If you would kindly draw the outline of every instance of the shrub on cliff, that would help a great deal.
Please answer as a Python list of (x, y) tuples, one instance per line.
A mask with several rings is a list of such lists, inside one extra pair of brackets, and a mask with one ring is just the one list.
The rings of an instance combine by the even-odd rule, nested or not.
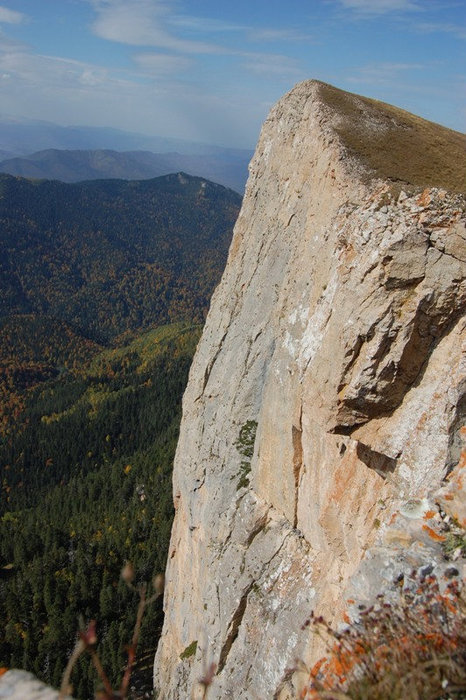
[[(376, 605), (361, 611), (359, 620), (349, 624), (343, 631), (336, 631), (322, 618), (313, 616), (304, 624), (326, 639), (328, 655), (317, 663), (310, 672), (308, 683), (301, 695), (302, 700), (414, 700), (466, 698), (466, 603), (463, 586), (455, 579), (447, 583), (442, 590), (436, 576), (413, 572), (408, 580), (399, 579), (399, 598), (393, 602), (384, 595), (379, 595)], [(458, 575), (458, 571), (452, 567), (445, 573), (453, 578)]]

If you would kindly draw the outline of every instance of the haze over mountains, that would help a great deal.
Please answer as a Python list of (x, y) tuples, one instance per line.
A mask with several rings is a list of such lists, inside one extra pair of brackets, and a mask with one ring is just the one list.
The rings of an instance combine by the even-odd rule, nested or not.
[(59, 180), (65, 182), (77, 182), (85, 180), (108, 179), (143, 180), (181, 171), (191, 175), (199, 175), (242, 193), (246, 184), (249, 155), (228, 155), (226, 151), (216, 155), (192, 155), (176, 153), (154, 153), (147, 151), (120, 152), (111, 150), (66, 150), (48, 149), (28, 156), (9, 159), (0, 162), (0, 172), (22, 176), (27, 178)]
[(243, 193), (248, 172), (247, 167), (253, 152), (247, 149), (224, 148), (212, 145), (167, 138), (155, 137), (108, 128), (86, 127), (64, 127), (46, 122), (23, 121), (19, 122), (0, 116), (0, 172), (40, 179), (56, 179), (68, 182), (99, 178), (145, 179), (180, 171), (203, 177)]

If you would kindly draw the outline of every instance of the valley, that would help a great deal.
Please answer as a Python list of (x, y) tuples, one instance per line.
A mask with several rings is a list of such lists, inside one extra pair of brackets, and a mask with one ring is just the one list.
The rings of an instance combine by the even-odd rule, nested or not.
[[(220, 278), (241, 199), (232, 191), (208, 181), (179, 174), (144, 182), (104, 181), (68, 185), (58, 182), (36, 182), (0, 175), (1, 300), (0, 337), (0, 666), (24, 668), (57, 687), (75, 640), (79, 618), (98, 621), (99, 652), (112, 683), (118, 684), (125, 662), (124, 646), (131, 638), (138, 598), (119, 578), (126, 560), (133, 563), (139, 581), (149, 581), (165, 568), (173, 512), (171, 475), (181, 413), (181, 398), (212, 291)], [(149, 606), (142, 627), (140, 658), (152, 657), (162, 622), (161, 601)], [(88, 658), (82, 657), (72, 677), (75, 698), (92, 697), (97, 679)], [(136, 678), (140, 689), (151, 684), (151, 670), (148, 665)]]

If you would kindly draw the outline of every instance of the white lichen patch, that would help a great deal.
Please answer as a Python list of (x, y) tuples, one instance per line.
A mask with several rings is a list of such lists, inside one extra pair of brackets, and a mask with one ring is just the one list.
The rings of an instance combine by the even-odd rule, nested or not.
[(300, 343), (300, 355), (298, 364), (300, 369), (304, 369), (311, 361), (321, 346), (325, 330), (333, 310), (333, 301), (338, 285), (338, 272), (335, 268), (324, 292), (317, 305), (315, 311), (309, 319)]
[(431, 507), (427, 498), (421, 499), (410, 499), (404, 502), (400, 507), (400, 513), (405, 517), (410, 519), (414, 519), (421, 518), (428, 512)]

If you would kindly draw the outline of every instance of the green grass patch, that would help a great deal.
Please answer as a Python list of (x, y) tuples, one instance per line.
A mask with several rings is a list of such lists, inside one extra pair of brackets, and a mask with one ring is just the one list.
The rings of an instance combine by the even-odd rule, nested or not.
[(239, 453), (243, 458), (240, 464), (239, 479), (237, 486), (237, 491), (238, 489), (249, 486), (249, 474), (251, 470), (251, 461), (253, 454), (257, 428), (257, 421), (253, 420), (248, 420), (241, 428), (235, 445)]
[(197, 648), (197, 644), (198, 644), (197, 640), (195, 640), (189, 644), (180, 655), (180, 659), (183, 660), (193, 657), (195, 655)]

